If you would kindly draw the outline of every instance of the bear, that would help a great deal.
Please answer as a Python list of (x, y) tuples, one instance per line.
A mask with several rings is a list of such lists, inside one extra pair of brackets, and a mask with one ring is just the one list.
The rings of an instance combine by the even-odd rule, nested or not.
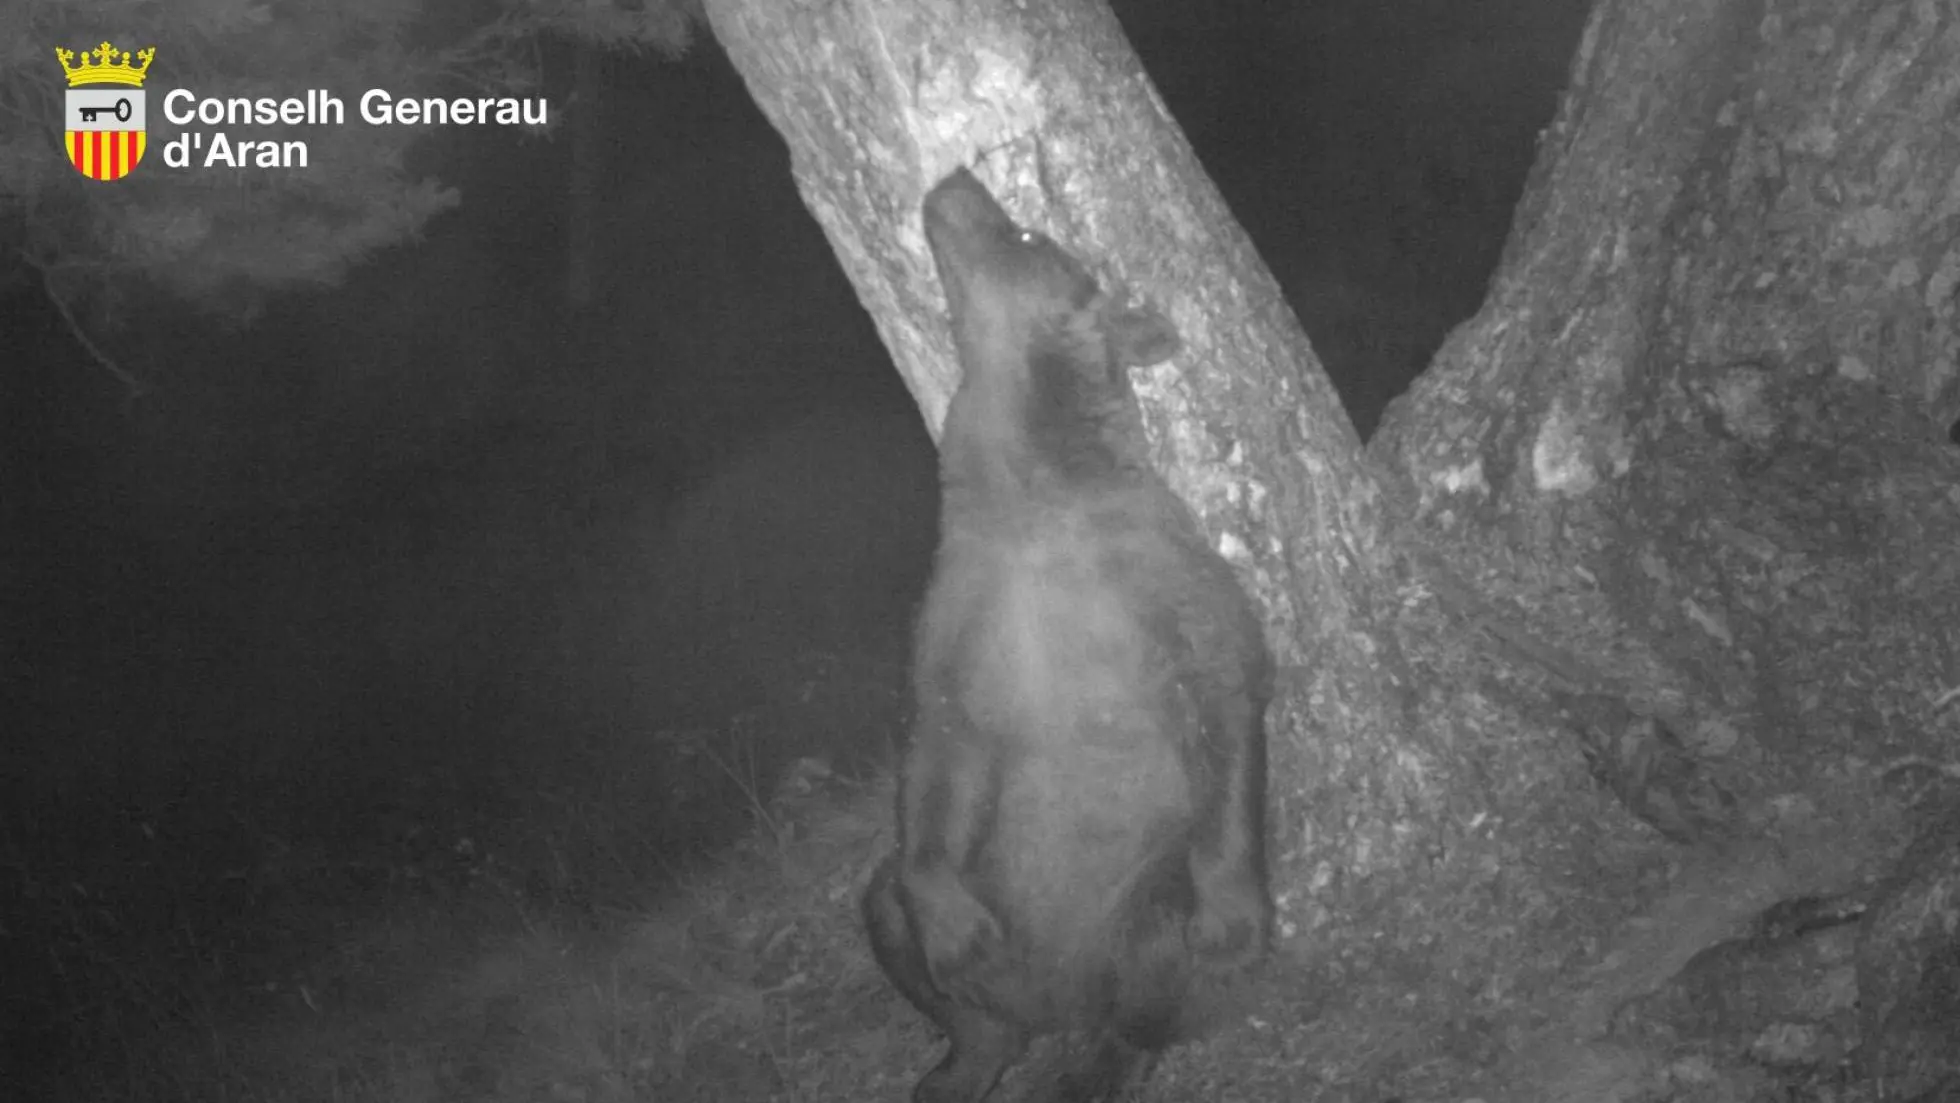
[(1182, 338), (1161, 312), (1107, 295), (1085, 265), (1043, 234), (1018, 226), (964, 166), (934, 186), (922, 202), (926, 237), (945, 293), (962, 375), (942, 430), (940, 541), (916, 627), (912, 663), (913, 722), (900, 763), (895, 849), (876, 869), (860, 905), (874, 957), (891, 985), (948, 1037), (947, 1055), (915, 1085), (915, 1103), (979, 1103), (1038, 1036), (1066, 1032), (1088, 1040), (1087, 1056), (1049, 1079), (1049, 1098), (1103, 1100), (1140, 1088), (1162, 1050), (1203, 1030), (1201, 986), (1240, 969), (1267, 951), (1273, 914), (1266, 861), (1264, 716), (1274, 677), (1261, 622), (1235, 575), (1149, 461), (1128, 368), (1158, 364), (1178, 352)]

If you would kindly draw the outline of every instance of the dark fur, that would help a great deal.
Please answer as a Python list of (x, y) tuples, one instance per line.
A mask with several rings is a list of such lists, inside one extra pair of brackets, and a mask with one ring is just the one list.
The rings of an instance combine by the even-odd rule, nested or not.
[(1158, 1051), (1199, 1029), (1190, 1008), (1194, 985), (1263, 953), (1272, 919), (1265, 860), (1263, 719), (1272, 674), (1260, 627), (1235, 577), (1147, 461), (1126, 370), (1169, 358), (1179, 338), (1162, 315), (1110, 302), (1084, 267), (1046, 237), (1016, 228), (978, 180), (961, 168), (925, 197), (925, 228), (949, 302), (963, 373), (941, 440), (943, 497), (940, 547), (916, 642), (913, 671), (917, 716), (900, 784), (898, 851), (878, 870), (862, 904), (876, 958), (894, 986), (950, 1036), (949, 1053), (913, 1093), (920, 1103), (982, 1101), (1036, 1033), (1085, 1031), (1095, 1056), (1050, 1091), (1054, 1099), (1103, 1100), (1142, 1082)]

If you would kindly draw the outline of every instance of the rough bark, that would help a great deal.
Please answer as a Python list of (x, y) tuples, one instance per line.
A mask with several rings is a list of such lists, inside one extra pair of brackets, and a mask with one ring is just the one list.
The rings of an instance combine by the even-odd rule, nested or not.
[(1408, 483), (1422, 527), (1475, 590), (1522, 615), (1564, 688), (1626, 701), (1672, 728), (1693, 764), (1735, 801), (1684, 834), (1755, 833), (1797, 816), (1865, 824), (1907, 802), (1890, 782), (1918, 768), (1921, 782), (1944, 771), (1938, 694), (1954, 678), (1960, 591), (1953, 455), (1940, 438), (1954, 402), (1960, 150), (1952, 135), (1960, 36), (1951, 14), (1900, 3), (1766, 5), (1704, 2), (1606, 4), (1593, 23), (1489, 302), (1390, 419), (1377, 450)]
[[(1769, 957), (1795, 952), (1759, 928), (1779, 903), (1841, 897), (1846, 915), (1891, 916), (1958, 884), (1913, 840), (1937, 831), (1956, 795), (1959, 717), (1948, 690), (1960, 676), (1960, 459), (1943, 440), (1960, 402), (1955, 287), (1960, 281), (1960, 21), (1949, 4), (1621, 0), (1595, 11), (1483, 312), (1452, 336), (1429, 373), (1388, 415), (1372, 447), (1414, 520), (1407, 537), (1449, 610), (1493, 635), (1516, 710), (1570, 733), (1598, 781), (1685, 851), (1684, 867), (1564, 1010), (1575, 1034), (1594, 1032), (1630, 997), (1753, 974), (1697, 954), (1734, 936)], [(1857, 970), (1871, 1000), (1920, 1007), (1895, 978), (1931, 969), (1952, 980), (1952, 938), (1937, 950), (1915, 922), (1868, 922)], [(1870, 1025), (1839, 1040), (1878, 1072), (1909, 1066), (1927, 1084), (1939, 1078)], [(1737, 1023), (1702, 1006), (1693, 1020)]]
[(1172, 364), (1133, 374), (1157, 457), (1171, 484), (1194, 508), (1266, 608), (1277, 655), (1293, 674), (1274, 713), (1274, 817), (1280, 836), (1278, 883), (1305, 890), (1282, 894), (1283, 922), (1319, 927), (1351, 893), (1390, 893), (1422, 869), (1436, 809), (1424, 752), (1409, 745), (1399, 647), (1384, 629), (1386, 563), (1376, 482), (1360, 461), (1358, 441), (1289, 308), (1179, 133), (1104, 4), (827, 3), (726, 0), (708, 5), (710, 23), (767, 116), (788, 141), (800, 191), (825, 230), (935, 432), (958, 372), (919, 223), (920, 196), (955, 164), (973, 163), (1018, 219), (1043, 227), (1167, 312), (1188, 346)]

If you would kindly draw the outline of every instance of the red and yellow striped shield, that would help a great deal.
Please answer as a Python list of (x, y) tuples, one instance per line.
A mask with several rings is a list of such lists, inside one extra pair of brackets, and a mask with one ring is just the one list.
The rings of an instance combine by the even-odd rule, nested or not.
[(65, 132), (65, 145), (71, 164), (84, 175), (99, 181), (113, 181), (126, 175), (139, 164), (147, 148), (146, 131), (70, 131)]
[(78, 52), (57, 48), (55, 52), (70, 85), (66, 98), (64, 146), (71, 164), (85, 176), (98, 181), (114, 181), (127, 175), (140, 163), (147, 147), (145, 92), (141, 89), (155, 54), (154, 47), (126, 52), (105, 41), (98, 48)]

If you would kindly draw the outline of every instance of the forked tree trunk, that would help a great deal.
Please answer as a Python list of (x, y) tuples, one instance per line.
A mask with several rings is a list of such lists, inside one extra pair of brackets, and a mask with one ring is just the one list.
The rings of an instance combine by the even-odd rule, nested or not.
[(1265, 604), (1277, 652), (1292, 672), (1273, 718), (1276, 871), (1285, 947), (1327, 979), (1395, 975), (1436, 1019), (1487, 1023), (1459, 1053), (1429, 1035), (1405, 1040), (1384, 1062), (1436, 1054), (1486, 1064), (1489, 1036), (1524, 1055), (1492, 1097), (1576, 1098), (1654, 1068), (1641, 1045), (1582, 1046), (1703, 951), (1781, 900), (1828, 895), (1864, 921), (1855, 962), (1862, 998), (1849, 1036), (1872, 1074), (1934, 1082), (1941, 1058), (1898, 1043), (1940, 998), (1919, 979), (1950, 950), (1959, 872), (1935, 840), (1960, 774), (1960, 709), (1940, 694), (1960, 679), (1960, 471), (1943, 438), (1960, 405), (1955, 289), (1960, 283), (1960, 28), (1950, 4), (1609, 0), (1594, 14), (1486, 305), (1387, 420), (1368, 464), (1297, 324), (1100, 4), (709, 1), (712, 27), (791, 150), (799, 185), (935, 428), (957, 375), (917, 217), (919, 196), (951, 166), (974, 161), (1014, 214), (1108, 265), (1177, 322), (1188, 351), (1135, 379), (1160, 464)]

